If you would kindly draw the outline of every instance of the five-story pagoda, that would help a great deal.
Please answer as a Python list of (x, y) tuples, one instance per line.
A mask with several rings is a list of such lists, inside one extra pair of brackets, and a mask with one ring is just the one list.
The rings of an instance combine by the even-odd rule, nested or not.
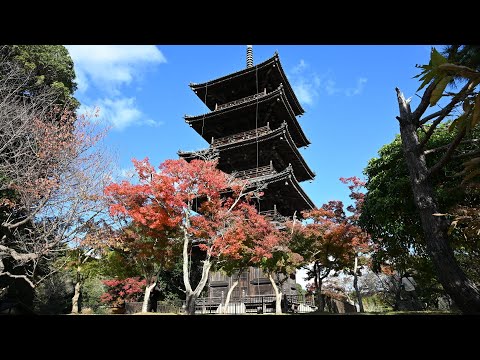
[[(212, 112), (196, 116), (185, 116), (185, 121), (211, 145), (207, 149), (191, 152), (178, 151), (179, 155), (188, 161), (197, 157), (206, 152), (214, 152), (218, 154), (218, 169), (242, 179), (248, 179), (253, 186), (260, 183), (266, 185), (263, 196), (257, 204), (258, 211), (276, 222), (281, 222), (303, 210), (315, 207), (298, 182), (314, 179), (314, 174), (297, 149), (310, 145), (296, 118), (304, 112), (283, 70), (277, 53), (271, 58), (257, 65), (253, 65), (252, 45), (247, 47), (247, 67), (240, 71), (200, 84), (191, 83), (190, 87)], [(273, 289), (268, 278), (258, 269), (253, 267), (240, 276), (239, 283), (232, 295), (232, 299), (254, 295), (273, 295)], [(222, 273), (211, 273), (209, 280), (208, 297), (213, 298), (223, 298), (233, 280)], [(294, 276), (283, 284), (283, 294), (296, 294), (296, 285)]]

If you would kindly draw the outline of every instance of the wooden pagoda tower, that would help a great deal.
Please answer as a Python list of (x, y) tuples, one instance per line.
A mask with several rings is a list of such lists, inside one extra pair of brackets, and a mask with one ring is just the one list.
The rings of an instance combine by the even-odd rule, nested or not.
[[(258, 211), (267, 216), (273, 221), (280, 224), (300, 211), (314, 208), (314, 204), (300, 186), (299, 182), (313, 179), (315, 175), (306, 163), (298, 149), (310, 144), (296, 118), (304, 112), (284, 72), (278, 54), (257, 65), (253, 65), (252, 47), (248, 45), (247, 50), (247, 68), (201, 84), (191, 83), (190, 87), (211, 111), (197, 116), (185, 116), (185, 121), (210, 144), (207, 149), (189, 152), (179, 151), (178, 155), (188, 161), (210, 152), (218, 154), (218, 169), (242, 179), (248, 179), (252, 185), (260, 183), (265, 184), (264, 194), (257, 205)], [(269, 295), (274, 293), (268, 277), (259, 269), (253, 267), (240, 276), (239, 283), (232, 295), (232, 300), (248, 295)], [(220, 273), (211, 273), (208, 284), (208, 297), (214, 298), (226, 296), (228, 288), (234, 280)], [(284, 283), (282, 292), (287, 295), (296, 294), (296, 284), (294, 275)]]

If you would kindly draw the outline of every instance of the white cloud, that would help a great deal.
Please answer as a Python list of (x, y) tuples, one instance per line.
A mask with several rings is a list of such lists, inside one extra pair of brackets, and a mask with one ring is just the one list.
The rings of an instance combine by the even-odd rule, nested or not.
[(301, 103), (306, 103), (304, 104), (312, 105), (314, 101), (314, 97), (316, 97), (317, 93), (312, 84), (305, 81), (300, 81), (293, 85), (293, 88), (296, 95), (298, 99)]
[(160, 64), (166, 62), (166, 58), (156, 46), (152, 45), (66, 45), (74, 62), (74, 66), (77, 78), (78, 88), (80, 92), (85, 92), (92, 83), (97, 87), (115, 94), (119, 93), (119, 86), (126, 84), (130, 84), (132, 80), (142, 75), (142, 74), (148, 66)]
[(292, 73), (295, 74), (301, 73), (303, 71), (308, 67), (308, 64), (302, 59), (301, 59), (298, 65), (297, 65), (292, 69)]
[(128, 181), (132, 183), (137, 183), (138, 179), (136, 169), (132, 166), (126, 166), (128, 167), (119, 168), (121, 167), (116, 167), (111, 176), (110, 181), (111, 182), (115, 182)]
[[(137, 92), (142, 89), (137, 80), (142, 78), (143, 74), (152, 67), (166, 62), (166, 58), (156, 46), (150, 45), (66, 45), (73, 60), (80, 98), (89, 88), (94, 87), (96, 91), (96, 96), (85, 94), (86, 103), (80, 109), (80, 113), (90, 110), (89, 104), (100, 108), (100, 117), (104, 122), (109, 123), (117, 130), (122, 130), (132, 125), (161, 126), (163, 122), (152, 119), (142, 112), (139, 108), (134, 97), (122, 93), (123, 87), (131, 85)], [(96, 103), (87, 99), (97, 98)]]
[(362, 77), (357, 79), (357, 83), (355, 88), (350, 88), (345, 90), (345, 94), (348, 96), (352, 96), (361, 94), (363, 92), (364, 86), (366, 83), (368, 79)]
[(143, 121), (144, 124), (149, 126), (158, 127), (165, 124), (164, 123), (163, 121), (155, 121), (152, 119), (147, 119)]
[(119, 172), (121, 177), (124, 178), (133, 178), (137, 174), (135, 169), (132, 165), (131, 167), (123, 168), (121, 168)]
[(322, 82), (321, 82), (319, 86), (322, 86), (323, 84), (323, 89), (325, 90), (328, 95), (334, 95), (342, 91), (336, 87), (336, 83), (333, 79), (329, 78), (327, 78)]
[(313, 105), (320, 93), (325, 93), (330, 96), (335, 95), (353, 96), (360, 95), (363, 91), (368, 78), (362, 77), (358, 78), (355, 87), (347, 88), (338, 87), (332, 71), (330, 70), (323, 74), (319, 75), (313, 71), (310, 70), (308, 62), (307, 64), (302, 58), (297, 65), (293, 68), (289, 77), (291, 80), (293, 88), (297, 97), (302, 104)]
[[(97, 100), (94, 106), (99, 107), (99, 119), (111, 124), (116, 130), (122, 130), (131, 125), (136, 125), (159, 126), (165, 124), (161, 121), (156, 121), (145, 117), (141, 110), (137, 107), (136, 100), (133, 96), (129, 98), (125, 97), (123, 98), (116, 98), (112, 99), (108, 98)], [(78, 113), (92, 112), (92, 107), (82, 105)]]
[(299, 101), (304, 104), (313, 105), (314, 101), (318, 94), (316, 89), (318, 88), (317, 81), (319, 80), (314, 77), (305, 76), (305, 73), (309, 66), (302, 58), (297, 65), (292, 69), (290, 79), (291, 77), (292, 85), (293, 89)]

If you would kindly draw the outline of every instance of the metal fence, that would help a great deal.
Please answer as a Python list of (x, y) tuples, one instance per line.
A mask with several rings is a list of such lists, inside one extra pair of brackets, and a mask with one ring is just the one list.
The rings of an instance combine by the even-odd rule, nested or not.
[[(162, 301), (157, 301), (157, 309), (156, 313), (173, 313), (177, 314), (183, 312), (182, 304), (181, 300), (177, 303), (166, 302)], [(138, 313), (142, 311), (142, 307), (143, 303), (141, 302), (125, 302), (125, 312), (128, 314)]]
[[(246, 296), (231, 299), (228, 305), (225, 306), (225, 299), (220, 297), (197, 298), (196, 302), (196, 314), (256, 314), (275, 313), (276, 307), (276, 300), (274, 295), (255, 295), (253, 296)], [(301, 295), (286, 295), (286, 302), (283, 296), (281, 304), (282, 312), (287, 313), (308, 313), (316, 310), (312, 300)]]
[[(232, 298), (227, 306), (225, 306), (225, 298), (221, 297), (210, 297), (198, 298), (196, 301), (196, 314), (227, 314), (231, 315), (238, 314), (258, 314), (275, 313), (276, 307), (276, 300), (274, 295), (248, 295), (238, 298)], [(281, 304), (282, 312), (287, 313), (307, 313), (317, 310), (311, 298), (305, 297), (301, 295), (286, 295), (282, 300)], [(156, 313), (172, 313), (179, 314), (185, 312), (185, 301), (176, 303), (160, 301), (157, 304), (157, 309)], [(125, 302), (125, 313), (129, 314), (140, 313), (142, 309), (142, 302)]]

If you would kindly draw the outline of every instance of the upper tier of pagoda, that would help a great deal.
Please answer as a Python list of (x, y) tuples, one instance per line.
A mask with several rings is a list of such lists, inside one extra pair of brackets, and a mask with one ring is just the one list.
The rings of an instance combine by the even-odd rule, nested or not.
[[(316, 176), (308, 166), (298, 150), (292, 138), (286, 123), (284, 122), (278, 129), (271, 129), (268, 122), (266, 126), (244, 132), (238, 133), (232, 136), (214, 139), (210, 146), (210, 151), (219, 151), (218, 168), (227, 173), (232, 173), (245, 170), (251, 168), (253, 164), (256, 160), (259, 167), (265, 166), (271, 163), (274, 168), (278, 170), (286, 168), (291, 163), (298, 181), (311, 180)], [(201, 150), (196, 152), (188, 152), (178, 151), (179, 156), (184, 158), (188, 161), (195, 158), (198, 158), (200, 154), (205, 154), (207, 150)]]
[(264, 91), (271, 92), (278, 88), (280, 84), (284, 85), (287, 98), (295, 115), (300, 115), (304, 113), (304, 110), (300, 104), (289, 82), (281, 65), (278, 53), (275, 53), (273, 57), (255, 66), (249, 67), (222, 77), (201, 84), (191, 83), (190, 87), (207, 106), (210, 110), (214, 111), (217, 107), (236, 100)]
[(287, 123), (291, 135), (297, 147), (302, 147), (310, 144), (297, 120), (288, 100), (288, 92), (281, 83), (277, 89), (270, 92), (266, 91), (245, 97), (224, 105), (211, 112), (202, 115), (194, 116), (184, 116), (185, 121), (206, 140), (210, 143), (213, 138), (229, 136), (242, 132), (264, 126), (269, 123), (272, 130), (280, 127), (283, 122)]

